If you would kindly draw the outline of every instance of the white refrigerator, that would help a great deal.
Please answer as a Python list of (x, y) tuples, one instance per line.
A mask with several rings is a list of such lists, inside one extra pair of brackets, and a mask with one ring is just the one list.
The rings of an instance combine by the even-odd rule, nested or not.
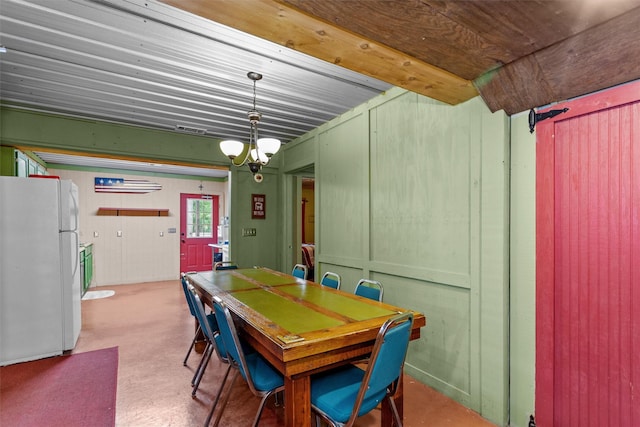
[(0, 177), (0, 366), (57, 355), (74, 348), (81, 330), (81, 287), (79, 257), (78, 187), (71, 181), (51, 178), (34, 178)]

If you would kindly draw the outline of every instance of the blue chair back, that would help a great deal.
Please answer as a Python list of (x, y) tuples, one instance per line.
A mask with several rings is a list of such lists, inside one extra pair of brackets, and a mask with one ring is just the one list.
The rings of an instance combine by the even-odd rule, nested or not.
[(205, 311), (204, 306), (201, 301), (193, 286), (189, 285), (189, 292), (199, 325), (208, 342), (210, 342), (213, 346), (219, 358), (223, 361), (227, 361), (227, 350), (219, 333), (219, 326), (217, 322), (217, 319), (213, 314), (207, 315)]
[(339, 289), (340, 287), (341, 282), (341, 278), (337, 273), (327, 272), (322, 276), (320, 283), (321, 285), (330, 287), (335, 289)]
[(219, 327), (220, 334), (227, 350), (228, 357), (235, 362), (235, 363), (244, 379), (249, 381), (247, 373), (249, 372), (245, 368), (246, 363), (244, 358), (244, 354), (230, 313), (227, 307), (218, 299), (214, 298), (214, 311)]
[[(413, 317), (411, 313), (407, 315), (398, 316), (385, 324), (379, 333), (383, 335), (381, 344), (376, 343), (376, 348), (373, 352), (369, 362), (372, 366), (365, 398), (370, 395), (386, 390), (388, 386), (398, 380), (402, 372), (405, 359), (410, 338)], [(387, 329), (393, 325), (393, 329)], [(386, 333), (383, 328), (387, 328)]]
[(382, 301), (383, 295), (383, 288), (381, 283), (377, 281), (365, 279), (361, 279), (356, 286), (354, 293), (357, 295), (377, 301)]
[(307, 267), (304, 265), (300, 264), (296, 264), (293, 268), (292, 273), (293, 276), (298, 278), (305, 279), (306, 281), (307, 275)]
[(185, 296), (190, 312), (192, 316), (196, 317), (196, 313), (193, 304), (189, 289), (188, 288), (188, 284), (185, 275), (183, 274), (185, 273), (181, 274), (181, 280), (182, 286)]
[(381, 401), (387, 400), (391, 406), (396, 425), (402, 425), (398, 412), (393, 399), (403, 367), (410, 338), (413, 319), (413, 314), (409, 312), (392, 317), (385, 322), (379, 330), (365, 372), (359, 367), (351, 364), (318, 374), (311, 379), (311, 394), (312, 407), (316, 414), (324, 419), (334, 426), (352, 426), (357, 418), (375, 409)]
[(213, 269), (216, 270), (231, 270), (238, 269), (238, 267), (235, 263), (228, 261), (224, 262), (216, 262), (214, 265)]
[[(227, 350), (230, 364), (235, 367), (246, 381), (251, 393), (262, 398), (252, 426), (257, 426), (267, 398), (272, 394), (284, 390), (284, 377), (258, 353), (250, 350), (246, 351), (239, 339), (233, 319), (229, 310), (220, 298), (214, 296), (214, 311), (220, 330), (220, 334)], [(214, 424), (214, 427), (218, 425), (221, 416), (231, 393), (230, 389)], [(211, 412), (205, 425), (209, 425), (212, 412)]]
[(189, 286), (189, 293), (191, 301), (191, 305), (194, 307), (195, 315), (201, 328), (203, 333), (208, 340), (214, 340), (214, 335), (218, 328), (217, 323), (213, 317), (213, 326), (208, 319), (202, 303), (193, 286)]

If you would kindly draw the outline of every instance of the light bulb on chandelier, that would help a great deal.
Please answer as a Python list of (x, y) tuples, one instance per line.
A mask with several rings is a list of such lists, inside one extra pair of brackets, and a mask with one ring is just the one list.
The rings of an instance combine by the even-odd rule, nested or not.
[[(273, 155), (277, 153), (281, 145), (281, 140), (274, 138), (259, 138), (258, 133), (258, 125), (263, 115), (256, 108), (256, 82), (262, 79), (262, 75), (255, 72), (249, 72), (247, 76), (253, 83), (253, 107), (247, 114), (250, 125), (249, 141), (247, 145), (238, 140), (224, 140), (220, 142), (220, 150), (231, 160), (233, 165), (239, 166), (247, 165), (255, 178), (258, 173), (269, 161)], [(243, 160), (239, 163), (236, 159), (244, 154)], [(262, 175), (261, 175), (255, 182), (262, 182)]]

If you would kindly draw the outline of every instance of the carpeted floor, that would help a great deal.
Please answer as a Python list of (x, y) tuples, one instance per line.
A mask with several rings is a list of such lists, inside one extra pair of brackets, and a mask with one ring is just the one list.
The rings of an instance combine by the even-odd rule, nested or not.
[(118, 347), (104, 349), (70, 355), (54, 357), (11, 365), (0, 368), (0, 426), (25, 427), (45, 426), (50, 427), (83, 427), (87, 426), (102, 427), (114, 427), (118, 362)]
[[(202, 426), (223, 374), (224, 368), (213, 356), (195, 399), (192, 399), (190, 381), (201, 355), (193, 352), (186, 367), (181, 364), (195, 331), (195, 323), (188, 310), (180, 283), (177, 279), (173, 281), (154, 282), (131, 285), (111, 286), (105, 289), (115, 290), (115, 295), (107, 298), (82, 301), (83, 328), (74, 353), (114, 346), (118, 346), (120, 358), (119, 363), (116, 414), (116, 427), (179, 427)], [(423, 426), (438, 427), (493, 427), (477, 414), (405, 375), (404, 392), (405, 427)], [(240, 379), (236, 384), (220, 425), (227, 427), (243, 427), (251, 424), (260, 400), (250, 393), (245, 382)], [(269, 401), (261, 419), (260, 427), (273, 427), (282, 425), (284, 411)], [(379, 410), (357, 419), (356, 427), (380, 426)]]

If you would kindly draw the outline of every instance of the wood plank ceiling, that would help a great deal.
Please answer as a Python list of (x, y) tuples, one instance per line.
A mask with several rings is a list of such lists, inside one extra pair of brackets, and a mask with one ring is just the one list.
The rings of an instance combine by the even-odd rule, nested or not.
[(166, 3), (209, 19), (372, 77), (451, 104), (459, 103), (480, 94), (492, 111), (504, 110), (508, 115), (595, 91), (640, 78), (640, 1), (636, 0), (458, 0), (444, 1), (422, 0), (280, 0), (161, 0)]

